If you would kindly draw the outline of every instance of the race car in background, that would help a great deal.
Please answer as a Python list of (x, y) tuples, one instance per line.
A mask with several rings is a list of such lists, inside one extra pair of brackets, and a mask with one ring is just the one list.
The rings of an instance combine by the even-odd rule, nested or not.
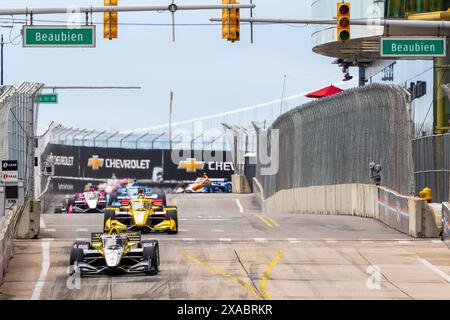
[(76, 241), (70, 251), (70, 275), (79, 272), (80, 275), (97, 274), (104, 272), (115, 272), (119, 271), (127, 273), (134, 273), (157, 274), (159, 270), (160, 261), (159, 254), (159, 244), (157, 240), (142, 240), (140, 232), (126, 232), (126, 226), (116, 221), (109, 232), (105, 233), (95, 233), (91, 234), (91, 241)]
[(95, 190), (93, 186), (89, 186), (88, 190), (84, 192), (79, 192), (72, 196), (67, 197), (64, 201), (63, 205), (55, 207), (54, 213), (103, 213), (108, 204), (107, 201), (107, 195), (104, 191)]
[(232, 184), (226, 178), (220, 179), (222, 178), (213, 179), (209, 178), (205, 173), (203, 176), (198, 178), (193, 182), (184, 187), (185, 186), (179, 186), (175, 193), (200, 193), (219, 192), (223, 192), (232, 193)]
[(116, 221), (126, 226), (127, 230), (133, 231), (150, 232), (166, 232), (170, 234), (176, 234), (178, 231), (178, 211), (176, 206), (169, 206), (169, 207), (157, 205), (155, 204), (154, 200), (147, 198), (141, 193), (137, 198), (129, 201), (127, 206), (119, 208), (110, 208), (104, 212), (104, 231), (108, 232), (113, 228)]
[(110, 194), (110, 205), (113, 207), (124, 207), (128, 205), (130, 201), (135, 199), (142, 194), (143, 194), (146, 199), (151, 199), (154, 205), (159, 206), (164, 206), (167, 204), (166, 200), (166, 196), (164, 192), (154, 192), (151, 188), (140, 185), (136, 180), (130, 185), (125, 187), (121, 187), (116, 189), (116, 193)]

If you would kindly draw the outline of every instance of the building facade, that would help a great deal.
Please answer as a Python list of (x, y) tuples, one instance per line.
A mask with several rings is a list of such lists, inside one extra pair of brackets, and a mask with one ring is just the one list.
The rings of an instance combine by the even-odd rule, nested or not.
[[(445, 114), (439, 127), (450, 127), (450, 105), (448, 99), (444, 96), (440, 86), (450, 82), (450, 74), (444, 66), (448, 65), (448, 59), (423, 59), (419, 60), (385, 59), (380, 56), (380, 38), (388, 36), (394, 37), (409, 36), (449, 36), (450, 34), (436, 28), (426, 28), (384, 27), (377, 24), (377, 19), (407, 19), (411, 14), (446, 11), (450, 8), (450, 0), (348, 0), (351, 5), (351, 19), (370, 19), (374, 22), (368, 25), (351, 27), (351, 41), (346, 43), (338, 42), (336, 27), (318, 25), (313, 28), (312, 35), (313, 51), (319, 54), (339, 59), (350, 67), (358, 67), (361, 83), (369, 83), (378, 82), (399, 84), (413, 92), (412, 88), (420, 86), (421, 90), (419, 96), (412, 101), (412, 109), (416, 132), (416, 136), (428, 135), (439, 131), (436, 121), (436, 115), (440, 102)], [(313, 0), (311, 4), (313, 18), (322, 19), (336, 19), (336, 0)]]

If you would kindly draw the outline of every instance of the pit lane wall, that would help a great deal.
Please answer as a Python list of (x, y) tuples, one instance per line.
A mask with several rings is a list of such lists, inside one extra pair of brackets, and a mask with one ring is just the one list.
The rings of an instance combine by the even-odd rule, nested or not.
[(266, 214), (280, 213), (287, 214), (345, 215), (376, 219), (397, 230), (414, 237), (438, 237), (441, 228), (436, 224), (435, 217), (432, 210), (424, 200), (414, 197), (401, 195), (391, 190), (373, 185), (361, 184), (342, 184), (336, 185), (315, 186), (282, 190), (265, 199), (261, 197), (262, 189), (255, 194), (256, 199), (262, 204), (262, 211)]

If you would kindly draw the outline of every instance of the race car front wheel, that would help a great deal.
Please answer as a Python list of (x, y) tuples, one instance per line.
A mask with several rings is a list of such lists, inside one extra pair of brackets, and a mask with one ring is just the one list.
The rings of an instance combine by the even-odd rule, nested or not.
[(74, 248), (83, 249), (87, 250), (91, 249), (91, 245), (89, 241), (75, 241), (73, 247)]
[(159, 246), (157, 242), (155, 246), (145, 246), (143, 249), (143, 257), (144, 261), (149, 261), (150, 264), (149, 269), (146, 274), (157, 274), (159, 270), (158, 264), (159, 258)]
[(156, 253), (156, 263), (158, 267), (160, 265), (159, 252), (159, 244), (157, 240), (142, 240), (141, 245), (142, 248), (149, 247), (155, 247)]
[(82, 262), (84, 259), (84, 254), (83, 249), (79, 248), (72, 248), (70, 252), (70, 266), (72, 266), (76, 263), (74, 262)]
[(171, 230), (170, 229), (169, 234), (174, 234), (178, 233), (178, 219), (177, 210), (168, 210), (166, 214), (167, 219), (170, 220), (174, 220), (175, 222), (176, 229), (175, 230)]

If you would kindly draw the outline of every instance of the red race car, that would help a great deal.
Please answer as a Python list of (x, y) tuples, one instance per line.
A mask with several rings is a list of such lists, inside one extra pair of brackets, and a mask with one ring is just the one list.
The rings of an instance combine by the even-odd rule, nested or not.
[(79, 192), (74, 195), (65, 199), (63, 206), (55, 208), (55, 213), (103, 213), (108, 203), (107, 195), (106, 192), (95, 190), (91, 185), (88, 190), (84, 192)]

